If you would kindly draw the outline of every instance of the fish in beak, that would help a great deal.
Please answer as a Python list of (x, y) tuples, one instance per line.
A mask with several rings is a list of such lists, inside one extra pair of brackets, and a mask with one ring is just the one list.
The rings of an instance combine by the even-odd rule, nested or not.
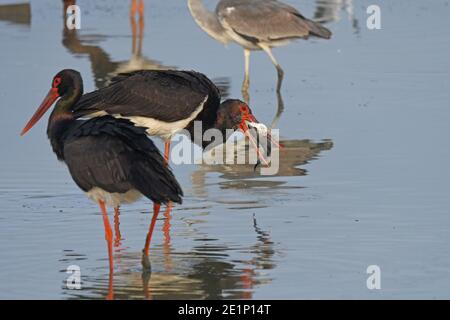
[[(267, 157), (270, 157), (272, 144), (280, 148), (280, 145), (273, 139), (269, 129), (264, 124), (257, 121), (255, 117), (251, 114), (247, 114), (242, 117), (241, 123), (238, 128), (243, 132), (253, 146), (257, 152), (258, 157), (258, 161), (254, 169), (256, 170), (259, 164), (263, 163), (264, 165), (269, 166), (269, 162), (261, 150), (259, 146), (260, 137), (264, 137), (266, 147), (265, 149)], [(252, 134), (250, 131), (256, 132), (256, 139)]]

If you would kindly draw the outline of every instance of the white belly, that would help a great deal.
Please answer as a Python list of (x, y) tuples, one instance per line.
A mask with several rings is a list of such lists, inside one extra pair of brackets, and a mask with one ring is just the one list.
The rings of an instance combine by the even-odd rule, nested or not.
[(121, 203), (131, 203), (136, 201), (140, 199), (142, 195), (138, 190), (133, 189), (125, 193), (110, 193), (98, 187), (94, 187), (89, 191), (85, 194), (92, 200), (97, 203), (102, 200), (108, 207), (112, 207), (114, 208), (119, 207)]
[[(190, 122), (196, 118), (199, 113), (203, 110), (204, 105), (208, 98), (207, 95), (201, 103), (188, 118), (172, 122), (167, 122), (148, 117), (138, 116), (123, 116), (119, 114), (112, 114), (111, 116), (119, 119), (120, 118), (129, 120), (137, 126), (146, 128), (147, 133), (152, 136), (158, 136), (165, 140), (170, 140), (172, 136), (185, 128)], [(92, 114), (91, 116), (100, 116), (107, 114), (103, 111)]]

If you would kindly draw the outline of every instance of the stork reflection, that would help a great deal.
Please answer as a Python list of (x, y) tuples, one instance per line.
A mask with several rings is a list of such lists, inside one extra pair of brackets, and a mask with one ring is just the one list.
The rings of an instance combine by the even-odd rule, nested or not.
[[(250, 164), (246, 165), (229, 165), (225, 164), (221, 165), (216, 164), (214, 165), (202, 164), (191, 175), (195, 195), (204, 197), (208, 197), (208, 187), (206, 183), (206, 176), (211, 173), (219, 173), (221, 181), (218, 186), (222, 189), (236, 189), (263, 188), (275, 190), (282, 189), (286, 182), (285, 180), (276, 178), (296, 176), (303, 176), (307, 174), (306, 170), (300, 167), (312, 160), (316, 160), (321, 153), (332, 149), (334, 143), (330, 140), (324, 140), (320, 142), (314, 142), (310, 140), (285, 140), (281, 139), (280, 143), (284, 148), (279, 151), (279, 170), (277, 174), (273, 176), (262, 176), (257, 172), (254, 171), (254, 166)], [(242, 143), (237, 145), (234, 151), (236, 157), (239, 152), (246, 152), (246, 144)], [(226, 157), (224, 149), (224, 159)]]
[[(131, 252), (124, 252), (123, 257), (114, 276), (115, 287), (111, 275), (102, 275), (95, 271), (92, 276), (83, 276), (83, 290), (68, 290), (63, 286), (64, 294), (70, 299), (224, 299), (253, 299), (253, 291), (255, 287), (270, 283), (271, 279), (267, 271), (276, 267), (275, 256), (283, 254), (281, 250), (271, 238), (270, 234), (256, 221), (258, 216), (254, 215), (245, 221), (254, 232), (255, 239), (253, 244), (236, 246), (231, 243), (226, 243), (203, 232), (197, 223), (190, 224), (185, 232), (196, 244), (188, 251), (178, 251), (170, 245), (170, 249), (160, 246), (155, 247), (152, 258), (153, 262), (153, 270), (149, 272), (136, 270), (135, 265), (139, 258), (139, 254)], [(70, 251), (65, 251), (61, 260), (62, 266), (72, 263), (76, 263), (79, 256)], [(241, 251), (250, 252), (248, 258), (240, 260), (230, 258), (237, 249)], [(171, 260), (170, 270), (167, 268), (166, 261), (169, 256)]]
[(30, 3), (20, 3), (16, 4), (0, 4), (0, 21), (4, 21), (20, 26), (30, 27), (31, 23), (31, 8)]
[(104, 87), (111, 78), (120, 73), (130, 72), (138, 70), (160, 70), (175, 69), (175, 66), (168, 66), (156, 60), (148, 58), (142, 53), (145, 26), (144, 7), (144, 0), (132, 0), (130, 8), (131, 44), (131, 50), (130, 59), (123, 61), (113, 61), (108, 53), (103, 48), (94, 44), (102, 38), (95, 36), (83, 35), (81, 38), (76, 29), (68, 29), (65, 22), (67, 17), (67, 7), (76, 3), (76, 0), (65, 0), (63, 8), (63, 37), (62, 44), (76, 57), (88, 57), (90, 61), (96, 87), (100, 88)]

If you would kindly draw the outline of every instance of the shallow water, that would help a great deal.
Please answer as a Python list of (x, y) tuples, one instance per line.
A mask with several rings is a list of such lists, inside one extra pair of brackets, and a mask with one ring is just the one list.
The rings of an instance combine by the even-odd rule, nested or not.
[[(258, 119), (269, 124), (276, 120), (285, 149), (282, 154), (279, 175), (261, 178), (246, 167), (194, 165), (172, 166), (185, 194), (183, 205), (176, 205), (170, 214), (161, 214), (156, 226), (151, 252), (152, 274), (142, 274), (141, 253), (151, 215), (151, 204), (144, 200), (122, 208), (120, 230), (122, 237), (115, 250), (116, 271), (113, 286), (116, 298), (253, 298), (257, 299), (334, 298), (450, 298), (450, 232), (449, 116), (450, 84), (448, 1), (379, 1), (382, 11), (382, 30), (369, 31), (366, 27), (366, 9), (373, 1), (318, 1), (290, 0), (307, 16), (329, 21), (328, 26), (335, 34), (330, 41), (299, 41), (273, 51), (286, 72), (280, 98), (275, 94), (276, 72), (265, 54), (257, 51), (251, 55), (250, 104)], [(107, 254), (99, 209), (76, 187), (64, 165), (57, 162), (45, 135), (46, 120), (42, 121), (24, 138), (19, 138), (19, 132), (48, 90), (52, 76), (61, 69), (71, 67), (83, 73), (86, 92), (104, 85), (111, 75), (125, 68), (132, 57), (132, 36), (128, 1), (77, 1), (82, 9), (82, 29), (76, 32), (64, 31), (62, 3), (45, 0), (31, 2), (31, 15), (9, 20), (0, 13), (1, 72), (0, 77), (0, 142), (3, 151), (0, 162), (0, 298), (104, 299), (110, 290)], [(209, 37), (195, 24), (184, 1), (146, 0), (145, 28), (141, 53), (133, 58), (151, 68), (192, 69), (202, 71), (217, 82), (227, 96), (240, 98), (244, 70), (242, 48), (232, 44), (226, 48)], [(71, 265), (81, 266), (82, 290), (68, 290), (66, 268)], [(381, 290), (367, 290), (368, 265), (378, 265), (381, 270)]]

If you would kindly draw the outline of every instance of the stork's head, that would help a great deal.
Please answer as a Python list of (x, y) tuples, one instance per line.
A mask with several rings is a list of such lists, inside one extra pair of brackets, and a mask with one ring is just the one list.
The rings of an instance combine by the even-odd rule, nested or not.
[[(216, 122), (217, 127), (224, 129), (230, 129), (242, 131), (246, 135), (257, 151), (260, 161), (264, 164), (268, 164), (268, 163), (261, 151), (256, 138), (251, 134), (250, 130), (254, 128), (259, 137), (264, 137), (272, 141), (270, 133), (266, 125), (259, 122), (254, 116), (249, 106), (243, 101), (235, 99), (229, 99), (222, 103), (218, 111), (217, 124)], [(268, 155), (270, 155), (270, 150), (267, 150)]]
[(245, 133), (249, 128), (249, 126), (254, 126), (258, 127), (259, 123), (254, 116), (249, 106), (244, 102), (240, 100), (234, 99), (230, 99), (223, 102), (220, 107), (218, 111), (218, 116), (217, 120), (219, 126), (223, 128), (236, 130), (240, 130)]
[(64, 69), (56, 74), (53, 78), (51, 83), (51, 87), (49, 91), (40, 106), (21, 132), (21, 136), (29, 131), (42, 117), (58, 98), (66, 99), (66, 104), (60, 104), (60, 107), (66, 105), (70, 107), (80, 98), (83, 93), (83, 84), (81, 76), (78, 71), (70, 69)]

